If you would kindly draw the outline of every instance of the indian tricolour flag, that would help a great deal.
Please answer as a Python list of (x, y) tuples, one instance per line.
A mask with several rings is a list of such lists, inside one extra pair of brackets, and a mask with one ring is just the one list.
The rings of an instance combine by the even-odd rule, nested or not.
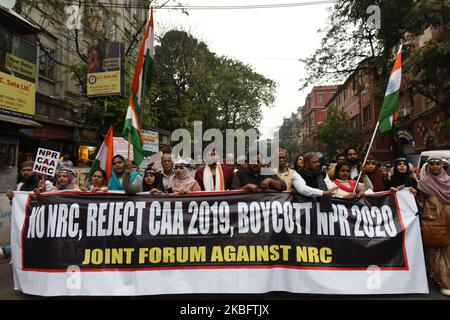
[(386, 91), (384, 101), (380, 112), (379, 121), (379, 128), (381, 133), (388, 131), (392, 128), (392, 124), (397, 110), (399, 97), (400, 93), (401, 77), (401, 54), (402, 46), (400, 46), (394, 65), (393, 69), (391, 73)]
[(134, 160), (137, 165), (141, 163), (144, 157), (154, 154), (154, 152), (147, 151), (143, 149), (144, 140), (143, 139), (140, 128), (136, 112), (132, 98), (130, 98), (129, 106), (128, 107), (122, 134), (123, 138), (133, 145)]
[(114, 152), (113, 141), (113, 127), (111, 126), (107, 133), (103, 142), (97, 154), (96, 158), (89, 171), (88, 177), (91, 178), (95, 171), (99, 169), (99, 168), (103, 169), (106, 173), (107, 181), (111, 177), (112, 160)]
[(141, 105), (141, 98), (144, 90), (150, 83), (153, 69), (154, 49), (154, 38), (153, 15), (153, 7), (151, 7), (150, 12), (150, 17), (148, 22), (146, 28), (143, 40), (140, 47), (136, 64), (135, 71), (132, 84), (132, 96), (135, 107), (139, 112)]

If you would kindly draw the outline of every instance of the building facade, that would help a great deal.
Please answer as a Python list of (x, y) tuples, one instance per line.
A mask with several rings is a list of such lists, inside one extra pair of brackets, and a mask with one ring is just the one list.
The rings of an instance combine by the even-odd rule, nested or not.
[(315, 86), (307, 96), (305, 100), (305, 104), (300, 109), (301, 118), (300, 125), (300, 140), (302, 145), (309, 146), (312, 150), (309, 151), (318, 151), (322, 150), (322, 143), (317, 138), (313, 137), (314, 129), (320, 124), (326, 120), (326, 106), (328, 102), (334, 95), (338, 89), (338, 86), (332, 85), (326, 85), (324, 86)]
[[(398, 109), (398, 116), (391, 131), (382, 134), (377, 131), (371, 153), (379, 161), (392, 161), (395, 157), (404, 156), (409, 157), (413, 163), (421, 151), (429, 150), (450, 149), (450, 134), (447, 124), (448, 118), (443, 106), (431, 100), (420, 94), (414, 93), (410, 80), (415, 76), (403, 72)], [(375, 78), (372, 73), (361, 67), (361, 71), (356, 71), (345, 81), (327, 104), (326, 108), (334, 106), (345, 112), (352, 121), (354, 126), (360, 128), (362, 132), (361, 140), (358, 147), (360, 154), (364, 154), (368, 147), (379, 116), (384, 96), (380, 93), (384, 92), (385, 88), (377, 88)], [(428, 29), (424, 34), (411, 40), (416, 49), (428, 40), (439, 35), (439, 29)]]
[[(0, 139), (0, 143), (5, 142), (2, 153), (8, 151), (8, 167), (15, 166), (10, 172), (17, 172), (17, 165), (26, 160), (33, 160), (38, 147), (44, 144), (51, 144), (61, 149), (61, 155), (71, 160), (75, 166), (87, 166), (92, 162), (95, 152), (108, 128), (104, 128), (83, 117), (78, 111), (80, 105), (89, 106), (92, 100), (86, 98), (84, 85), (83, 69), (86, 63), (81, 57), (86, 56), (88, 46), (105, 41), (114, 41), (127, 43), (126, 49), (130, 49), (129, 55), (135, 57), (142, 36), (147, 15), (144, 4), (137, 1), (114, 2), (115, 6), (108, 7), (91, 5), (81, 8), (82, 16), (80, 20), (81, 24), (72, 29), (68, 23), (71, 12), (65, 11), (68, 4), (53, 1), (41, 2), (17, 0), (18, 5), (14, 9), (6, 9), (0, 6), (0, 29), (3, 42), (6, 37), (10, 45), (4, 50), (0, 48), (0, 70), (15, 76), (15, 70), (11, 70), (12, 61), (23, 61), (15, 58), (19, 54), (12, 54), (20, 40), (20, 47), (26, 46), (34, 56), (34, 63), (27, 62), (34, 78), (28, 80), (35, 85), (33, 108), (23, 112), (16, 112), (0, 98), (0, 121), (4, 135)], [(162, 138), (167, 136), (167, 132), (160, 132)], [(14, 177), (7, 181), (16, 181)], [(78, 69), (80, 73), (72, 72)]]

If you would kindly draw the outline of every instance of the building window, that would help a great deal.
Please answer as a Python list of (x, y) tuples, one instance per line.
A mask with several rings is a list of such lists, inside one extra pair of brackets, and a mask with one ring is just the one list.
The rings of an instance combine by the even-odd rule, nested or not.
[(0, 169), (2, 169), (11, 168), (15, 166), (16, 160), (16, 146), (17, 145), (13, 144), (0, 143)]
[(124, 2), (124, 6), (127, 11), (130, 12), (131, 6), (131, 0), (125, 0)]
[(366, 106), (363, 110), (363, 122), (365, 123), (371, 121), (371, 106), (370, 105)]
[(49, 79), (54, 80), (55, 74), (55, 64), (54, 60), (51, 59), (54, 58), (54, 50), (46, 49), (42, 49), (40, 50), (39, 63), (39, 75)]
[(322, 94), (318, 94), (317, 99), (318, 99), (318, 103), (321, 104), (323, 103), (324, 99), (324, 95)]
[(353, 128), (358, 128), (359, 118), (359, 116), (358, 115), (354, 116), (354, 117), (350, 119), (352, 124)]
[(405, 117), (411, 114), (412, 112), (413, 104), (413, 100), (412, 95), (410, 89), (406, 91), (401, 93), (400, 100), (399, 112), (398, 112), (400, 117)]

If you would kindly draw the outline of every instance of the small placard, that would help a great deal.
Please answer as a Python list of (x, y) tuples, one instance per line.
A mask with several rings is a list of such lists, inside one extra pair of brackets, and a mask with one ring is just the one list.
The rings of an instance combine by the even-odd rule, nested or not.
[(48, 149), (43, 148), (39, 148), (37, 152), (36, 158), (34, 164), (33, 171), (38, 173), (45, 174), (49, 176), (55, 176), (56, 170), (58, 164), (58, 160), (60, 155), (60, 152)]

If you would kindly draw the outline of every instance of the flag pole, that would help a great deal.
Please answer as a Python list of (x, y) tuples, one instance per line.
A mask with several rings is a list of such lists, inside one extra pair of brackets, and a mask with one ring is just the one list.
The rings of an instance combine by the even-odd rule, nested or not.
[(140, 113), (139, 117), (140, 117), (139, 121), (139, 125), (141, 129), (142, 127), (143, 117), (145, 102), (145, 89), (147, 77), (146, 72), (144, 72), (143, 79), (142, 91), (141, 98), (141, 105), (139, 106), (140, 108)]
[[(140, 128), (142, 128), (143, 116), (144, 112), (145, 100), (145, 96), (147, 76), (147, 72), (145, 72), (145, 64), (144, 62), (143, 69), (143, 79), (141, 95), (141, 103), (139, 107), (140, 109), (139, 120), (139, 124)], [(148, 10), (148, 14), (147, 19), (148, 19), (148, 23), (150, 23), (151, 15), (151, 1), (150, 2)]]
[[(353, 192), (355, 192), (357, 187), (363, 171), (362, 171), (364, 167), (371, 149), (374, 139), (380, 123), (380, 117), (383, 112), (385, 113), (391, 111), (385, 107), (386, 97), (391, 94), (395, 91), (395, 86), (398, 85), (397, 90), (400, 90), (400, 81), (396, 82), (395, 79), (393, 81), (392, 77), (395, 71), (400, 70), (399, 81), (401, 78), (401, 56), (402, 44), (400, 44), (394, 64), (393, 69), (389, 78), (388, 86), (387, 86), (385, 95), (385, 99), (383, 103), (373, 135), (363, 162), (358, 178), (357, 182), (354, 188)], [(400, 58), (399, 63), (400, 61), (400, 67), (396, 68), (397, 58)], [(384, 121), (388, 119), (385, 115), (382, 120)], [(392, 79), (392, 87), (390, 88), (389, 84), (391, 84)], [(395, 101), (396, 106), (398, 103), (398, 101)], [(395, 110), (391, 115), (395, 114)]]
[(130, 158), (130, 143), (131, 145), (130, 140), (130, 129), (128, 132), (128, 151), (127, 160), (131, 159)]
[(353, 192), (354, 194), (356, 190), (362, 174), (363, 170), (364, 167), (371, 149), (379, 125), (379, 121), (377, 121), (372, 137), (367, 151), (360, 171), (358, 177), (356, 184), (354, 188)]

